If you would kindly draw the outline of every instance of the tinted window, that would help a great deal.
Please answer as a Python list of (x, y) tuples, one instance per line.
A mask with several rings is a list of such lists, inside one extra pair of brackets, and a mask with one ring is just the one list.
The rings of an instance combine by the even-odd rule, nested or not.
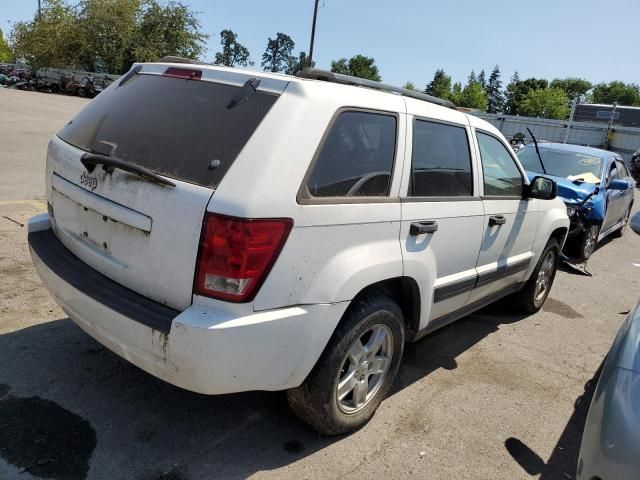
[(465, 128), (417, 120), (414, 123), (412, 158), (412, 165), (410, 195), (415, 196), (471, 196), (473, 184), (468, 140)]
[[(245, 101), (230, 109), (226, 108), (240, 87), (151, 75), (138, 74), (121, 86), (114, 86), (96, 97), (57, 135), (65, 141), (84, 150), (117, 157), (167, 176), (206, 186), (216, 187), (278, 96), (257, 91)], [(217, 168), (210, 168), (209, 163), (218, 159), (220, 163)]]
[(396, 117), (389, 115), (351, 111), (341, 113), (334, 123), (321, 149), (312, 172), (307, 183), (309, 193), (315, 197), (382, 196), (388, 196), (395, 153), (396, 131)]
[(478, 132), (477, 137), (480, 149), (484, 178), (484, 194), (487, 196), (521, 196), (522, 192), (522, 177), (521, 173), (507, 149), (500, 141), (489, 135)]

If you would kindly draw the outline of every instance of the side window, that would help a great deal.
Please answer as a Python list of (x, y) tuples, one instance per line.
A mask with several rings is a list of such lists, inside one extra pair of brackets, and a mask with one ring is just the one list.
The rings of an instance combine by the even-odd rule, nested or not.
[(492, 136), (477, 131), (477, 137), (479, 145), (483, 169), (484, 181), (484, 194), (487, 196), (521, 196), (523, 182), (522, 175), (516, 164), (504, 145)]
[(608, 176), (608, 180), (618, 179), (619, 177), (618, 172), (616, 167), (616, 163), (615, 161), (611, 163), (609, 172)]
[(629, 175), (629, 174), (625, 164), (621, 161), (617, 161), (616, 164), (617, 165), (618, 177), (623, 179), (630, 176)]
[(471, 196), (473, 192), (473, 182), (469, 144), (466, 131), (463, 127), (459, 127), (420, 120), (415, 120), (413, 130), (413, 140), (411, 174), (409, 196)]
[(396, 117), (391, 115), (354, 111), (344, 111), (337, 118), (325, 140), (307, 183), (308, 192), (314, 197), (373, 197), (388, 196), (391, 182), (396, 145)]

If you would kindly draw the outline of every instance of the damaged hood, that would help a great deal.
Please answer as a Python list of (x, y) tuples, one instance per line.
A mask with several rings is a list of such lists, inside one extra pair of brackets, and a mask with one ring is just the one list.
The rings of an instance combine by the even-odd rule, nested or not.
[(577, 204), (582, 202), (590, 195), (591, 195), (597, 186), (596, 184), (586, 183), (577, 184), (566, 178), (558, 177), (550, 175), (546, 175), (534, 172), (526, 171), (530, 182), (535, 176), (543, 176), (551, 179), (556, 182), (558, 190), (558, 195), (566, 204)]

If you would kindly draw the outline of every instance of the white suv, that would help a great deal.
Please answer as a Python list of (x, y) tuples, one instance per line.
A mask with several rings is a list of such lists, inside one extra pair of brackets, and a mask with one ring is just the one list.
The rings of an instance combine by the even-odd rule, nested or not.
[(556, 198), (554, 181), (540, 176), (531, 183), (502, 135), (488, 123), (447, 107), (444, 101), (400, 89), (311, 69), (296, 77), (173, 61), (138, 65), (93, 100), (49, 142), (46, 167), (47, 213), (30, 219), (28, 239), (33, 261), (43, 282), (69, 317), (95, 339), (140, 368), (179, 387), (209, 395), (252, 390), (286, 390), (294, 412), (322, 433), (337, 434), (358, 428), (372, 416), (396, 377), (405, 341), (413, 341), (510, 293), (529, 313), (540, 309), (549, 291), (569, 224), (564, 204)]

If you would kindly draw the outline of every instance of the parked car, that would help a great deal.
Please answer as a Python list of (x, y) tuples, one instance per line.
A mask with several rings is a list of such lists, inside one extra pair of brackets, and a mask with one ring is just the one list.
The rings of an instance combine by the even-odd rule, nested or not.
[(554, 280), (559, 253), (569, 228), (565, 205), (556, 198), (556, 182), (540, 175), (530, 181), (503, 136), (489, 123), (451, 108), (450, 103), (422, 94), (323, 71), (305, 70), (304, 78), (206, 65), (162, 62), (138, 65), (93, 100), (49, 142), (46, 172), (47, 213), (30, 219), (28, 239), (33, 260), (43, 282), (70, 318), (94, 338), (142, 369), (179, 387), (209, 395), (252, 390), (285, 390), (294, 412), (323, 434), (339, 434), (362, 426), (374, 413), (394, 381), (406, 341), (412, 341), (509, 294), (525, 312), (535, 312), (543, 305)]
[(633, 154), (630, 164), (630, 171), (631, 175), (636, 182), (636, 186), (640, 187), (640, 149)]
[(569, 256), (582, 260), (587, 260), (595, 250), (598, 242), (612, 233), (622, 236), (627, 225), (634, 198), (633, 180), (622, 158), (616, 153), (599, 149), (568, 144), (548, 143), (539, 143), (537, 147), (531, 143), (517, 153), (530, 178), (542, 174), (555, 180), (558, 186), (558, 195), (565, 202), (571, 226), (564, 252)]
[[(586, 421), (580, 451), (576, 479), (581, 480), (636, 480), (640, 472), (640, 302), (630, 313), (620, 329), (607, 357), (593, 397)], [(640, 213), (636, 213), (631, 222), (631, 228), (640, 235)]]

